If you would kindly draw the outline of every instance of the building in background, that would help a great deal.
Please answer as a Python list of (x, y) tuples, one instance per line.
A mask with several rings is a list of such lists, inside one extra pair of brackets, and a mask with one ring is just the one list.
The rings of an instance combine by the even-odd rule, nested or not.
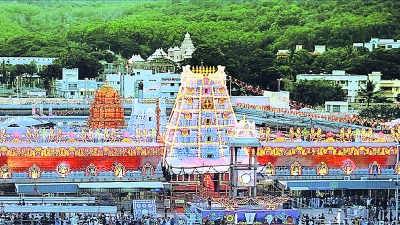
[(325, 110), (326, 112), (341, 113), (347, 113), (349, 110), (349, 103), (345, 101), (326, 101), (325, 104)]
[(169, 72), (161, 73), (152, 71), (152, 70), (137, 69), (130, 74), (106, 74), (106, 78), (111, 86), (115, 88), (124, 98), (131, 98), (135, 97), (139, 99), (151, 99), (160, 98), (175, 99), (177, 95), (181, 81), (180, 74)]
[(377, 84), (376, 86), (376, 90), (380, 89), (379, 88), (379, 84), (381, 81), (381, 76), (382, 76), (381, 72), (373, 72), (367, 75), (360, 75), (346, 74), (346, 72), (342, 70), (335, 70), (330, 74), (299, 74), (296, 76), (296, 80), (323, 80), (332, 81), (341, 86), (347, 97), (347, 102), (356, 102), (358, 99), (358, 94), (361, 89), (365, 87), (368, 80), (370, 80)]
[(179, 66), (179, 63), (183, 60), (191, 58), (193, 53), (196, 49), (192, 41), (190, 34), (186, 32), (184, 39), (181, 44), (179, 48), (179, 46), (170, 47), (165, 53), (164, 49), (160, 48), (156, 49), (145, 61), (139, 54), (133, 54), (131, 58), (127, 60), (129, 68), (136, 69), (148, 69), (152, 70), (156, 72), (160, 72), (175, 71), (177, 66)]
[(10, 65), (18, 65), (34, 63), (36, 64), (39, 73), (40, 68), (43, 66), (45, 66), (53, 64), (53, 61), (59, 58), (55, 58), (37, 57), (0, 57), (0, 62), (3, 63)]
[(368, 49), (369, 51), (373, 51), (375, 49), (387, 49), (400, 48), (400, 42), (393, 39), (385, 39), (375, 38), (371, 38), (370, 42), (366, 43), (353, 43), (353, 47), (364, 47)]
[(396, 79), (394, 80), (381, 80), (379, 86), (382, 91), (383, 96), (390, 100), (391, 100), (394, 102), (399, 102), (400, 92), (400, 80)]
[[(321, 56), (326, 50), (326, 46), (324, 45), (315, 45), (314, 47), (314, 51), (308, 53), (311, 54), (313, 56)], [(277, 58), (284, 58), (289, 56), (291, 52), (291, 50), (285, 49), (283, 50), (278, 50), (278, 52), (276, 54)], [(296, 45), (295, 50), (295, 52), (302, 50), (303, 50), (303, 45)]]
[(195, 50), (194, 44), (193, 43), (191, 39), (191, 37), (189, 33), (186, 33), (183, 41), (180, 47), (176, 46), (174, 47), (170, 47), (168, 50), (168, 55), (173, 61), (177, 63), (185, 59), (191, 58), (193, 53)]
[(103, 84), (103, 82), (99, 82), (94, 79), (90, 79), (86, 78), (83, 80), (78, 80), (78, 74), (79, 72), (77, 68), (69, 69), (63, 68), (62, 75), (62, 80), (56, 80), (55, 96), (70, 99), (78, 99), (93, 98), (96, 90)]

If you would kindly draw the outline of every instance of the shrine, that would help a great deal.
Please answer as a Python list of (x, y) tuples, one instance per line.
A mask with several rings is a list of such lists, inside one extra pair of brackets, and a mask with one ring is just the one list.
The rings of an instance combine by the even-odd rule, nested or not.
[(106, 79), (106, 83), (102, 86), (100, 88), (95, 94), (95, 99), (91, 105), (89, 113), (90, 113), (88, 120), (88, 124), (91, 129), (102, 128), (102, 129), (111, 128), (117, 128), (119, 129), (123, 127), (125, 122), (124, 114), (124, 110), (121, 104), (119, 93), (113, 87), (109, 85)]

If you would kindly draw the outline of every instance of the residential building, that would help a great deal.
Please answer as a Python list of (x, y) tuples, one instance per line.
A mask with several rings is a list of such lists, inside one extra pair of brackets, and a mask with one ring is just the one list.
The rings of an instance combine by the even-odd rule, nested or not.
[(353, 47), (364, 47), (368, 49), (369, 51), (373, 51), (373, 50), (378, 48), (385, 49), (400, 48), (400, 42), (393, 39), (385, 39), (375, 38), (371, 38), (370, 42), (366, 43), (353, 43)]
[(78, 80), (78, 74), (79, 72), (77, 68), (69, 69), (63, 68), (62, 75), (62, 80), (56, 80), (56, 84), (55, 95), (59, 97), (70, 99), (78, 99), (93, 98), (96, 90), (105, 83), (103, 82), (99, 82), (94, 79), (90, 79), (86, 78), (83, 80)]
[(394, 102), (399, 102), (398, 98), (400, 95), (400, 80), (396, 79), (394, 80), (381, 80), (379, 85), (381, 90), (384, 96), (385, 97), (393, 101)]
[[(347, 102), (355, 102), (360, 99), (358, 99), (358, 94), (361, 89), (364, 88), (368, 80), (370, 80), (377, 84), (381, 83), (381, 78), (382, 74), (379, 72), (373, 72), (367, 75), (359, 75), (347, 74), (342, 70), (335, 70), (330, 74), (298, 74), (296, 77), (297, 80), (312, 80), (316, 79), (323, 80), (332, 81), (341, 86), (347, 97)], [(376, 89), (379, 90), (379, 85), (376, 85)]]

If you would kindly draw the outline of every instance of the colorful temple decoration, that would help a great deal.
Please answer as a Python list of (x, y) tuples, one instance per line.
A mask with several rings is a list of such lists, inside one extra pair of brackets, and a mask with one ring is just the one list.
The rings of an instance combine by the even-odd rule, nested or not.
[(347, 160), (344, 160), (342, 165), (341, 167), (343, 171), (344, 174), (346, 175), (350, 175), (355, 171), (356, 167), (355, 163), (350, 159), (345, 159)]
[(322, 175), (320, 176), (328, 175), (329, 171), (329, 169), (326, 163), (322, 162), (317, 166), (317, 175)]
[(124, 114), (124, 110), (121, 103), (119, 93), (113, 87), (108, 84), (108, 80), (98, 91), (96, 91), (95, 98), (92, 104), (91, 103), (90, 114), (88, 120), (88, 126), (92, 129), (101, 128), (105, 129), (110, 128), (123, 128), (125, 121)]
[(222, 66), (218, 66), (217, 72), (214, 68), (206, 67), (197, 67), (191, 70), (189, 66), (185, 66), (182, 73), (181, 84), (169, 121), (166, 126), (166, 130), (164, 139), (167, 157), (173, 157), (181, 156), (188, 157), (213, 158), (219, 158), (224, 156), (228, 149), (229, 138), (233, 136), (233, 130), (236, 120), (226, 85), (226, 75)]
[(302, 175), (302, 167), (300, 163), (296, 161), (292, 163), (290, 170), (290, 174), (293, 175)]

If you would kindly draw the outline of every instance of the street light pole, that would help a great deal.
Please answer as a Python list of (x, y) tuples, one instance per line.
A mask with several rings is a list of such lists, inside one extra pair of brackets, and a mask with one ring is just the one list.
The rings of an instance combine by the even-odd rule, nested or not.
[(280, 92), (281, 86), (281, 82), (283, 79), (284, 78), (280, 78), (276, 80), (278, 81), (278, 92)]
[[(395, 225), (398, 225), (398, 220), (399, 220), (398, 216), (399, 214), (398, 210), (399, 206), (399, 198), (398, 200), (399, 190), (398, 185), (399, 179), (399, 175), (397, 170), (396, 172), (396, 181), (395, 185), (396, 183), (395, 196), (396, 206), (395, 213), (396, 213), (395, 217), (396, 221), (395, 220)], [(398, 165), (399, 161), (399, 146), (400, 146), (398, 142), (397, 148), (397, 152), (396, 157), (397, 155), (396, 161), (396, 165)]]

